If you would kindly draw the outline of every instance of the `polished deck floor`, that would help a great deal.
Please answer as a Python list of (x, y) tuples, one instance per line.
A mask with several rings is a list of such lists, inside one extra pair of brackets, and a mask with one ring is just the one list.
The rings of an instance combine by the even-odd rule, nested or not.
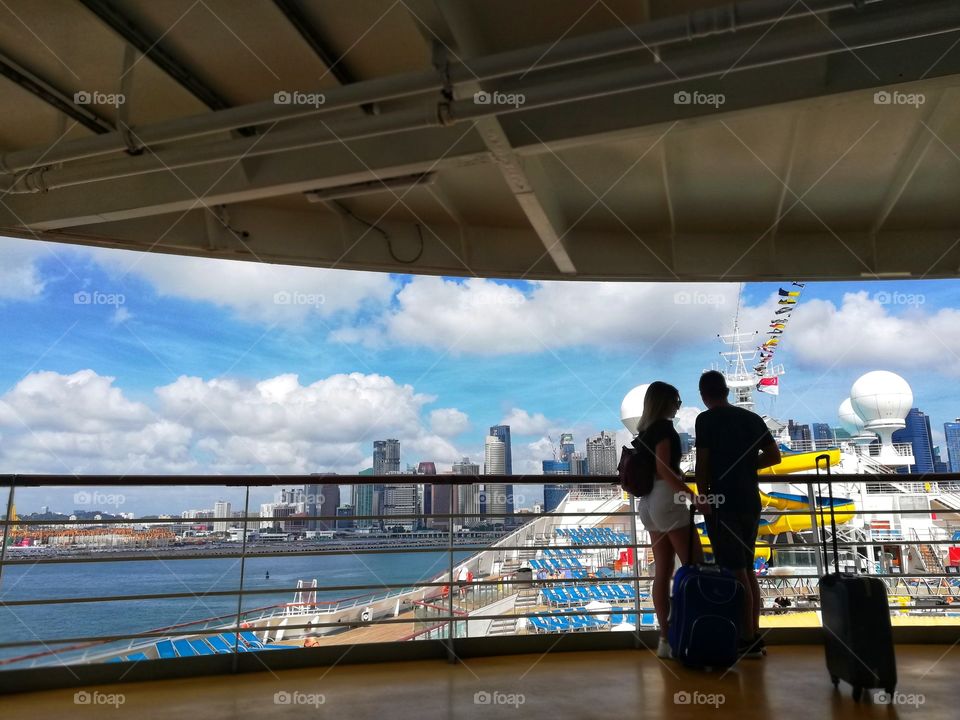
[(926, 720), (956, 720), (960, 715), (960, 648), (953, 645), (898, 646), (899, 683), (896, 708), (877, 703), (854, 705), (848, 686), (835, 693), (826, 673), (821, 646), (773, 646), (764, 660), (745, 660), (730, 672), (709, 674), (687, 670), (670, 661), (661, 662), (649, 650), (576, 652), (479, 658), (456, 664), (434, 661), (353, 665), (340, 664), (332, 667), (85, 688), (0, 697), (4, 717), (37, 720), (72, 718), (244, 718), (257, 719), (325, 717), (388, 720), (448, 718), (671, 718), (725, 718), (775, 720), (793, 718), (922, 718)]

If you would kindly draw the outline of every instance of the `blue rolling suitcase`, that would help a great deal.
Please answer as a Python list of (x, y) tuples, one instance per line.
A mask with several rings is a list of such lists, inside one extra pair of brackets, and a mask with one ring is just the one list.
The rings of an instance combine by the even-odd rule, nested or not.
[[(879, 578), (840, 572), (832, 489), (830, 485), (830, 513), (833, 532), (834, 572), (823, 576), (819, 582), (827, 668), (835, 688), (841, 679), (852, 685), (854, 701), (859, 701), (864, 689), (883, 688), (889, 697), (893, 695), (897, 681), (896, 664), (886, 587)], [(821, 455), (816, 458), (818, 473), (821, 459), (826, 459), (827, 474), (830, 474), (829, 456)], [(823, 512), (821, 503), (821, 525)]]
[[(707, 668), (731, 667), (738, 659), (737, 650), (745, 591), (742, 585), (730, 571), (715, 565), (699, 565), (685, 564), (675, 573), (669, 621), (668, 639), (674, 658), (689, 666)], [(695, 510), (691, 507), (691, 541), (694, 530), (693, 522)]]

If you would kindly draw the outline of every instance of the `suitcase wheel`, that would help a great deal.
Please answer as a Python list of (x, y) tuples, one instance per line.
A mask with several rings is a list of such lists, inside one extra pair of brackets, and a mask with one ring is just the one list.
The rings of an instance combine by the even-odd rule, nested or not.
[(840, 680), (839, 677), (835, 676), (836, 675), (831, 675), (831, 681), (835, 689), (838, 689)]
[(854, 686), (852, 692), (852, 697), (855, 702), (859, 702), (862, 696), (863, 687), (858, 686)]

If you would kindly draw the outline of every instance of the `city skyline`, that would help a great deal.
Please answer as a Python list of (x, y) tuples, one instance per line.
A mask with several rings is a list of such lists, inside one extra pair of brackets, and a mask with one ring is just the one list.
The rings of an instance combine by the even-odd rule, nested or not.
[[(373, 466), (372, 439), (395, 438), (418, 460), (431, 460), (442, 473), (465, 456), (482, 460), (485, 428), (510, 425), (513, 472), (538, 475), (561, 433), (573, 433), (579, 440), (616, 428), (618, 446), (627, 439), (619, 424), (619, 402), (631, 388), (658, 378), (674, 383), (684, 399), (678, 430), (690, 433), (699, 407), (696, 377), (720, 357), (716, 334), (730, 331), (739, 284), (568, 283), (436, 278), (236, 263), (0, 239), (0, 326), (8, 343), (0, 374), (0, 472), (171, 474), (260, 474), (357, 473)], [(837, 427), (837, 408), (861, 373), (880, 368), (900, 373), (913, 387), (916, 405), (930, 417), (933, 442), (948, 460), (944, 425), (960, 416), (960, 399), (942, 391), (955, 379), (960, 340), (953, 318), (960, 317), (960, 291), (949, 281), (809, 282), (776, 356), (786, 367), (778, 397), (758, 397), (758, 412)], [(775, 283), (747, 283), (742, 290), (742, 328), (764, 328), (778, 291)], [(286, 290), (317, 301), (312, 304), (277, 303), (275, 295)], [(947, 361), (921, 349), (924, 340), (942, 349)], [(645, 308), (644, 323), (635, 322), (634, 308)]]

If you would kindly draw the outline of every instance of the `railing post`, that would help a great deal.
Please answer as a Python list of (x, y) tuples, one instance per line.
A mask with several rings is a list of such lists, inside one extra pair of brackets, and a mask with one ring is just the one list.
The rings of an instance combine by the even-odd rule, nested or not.
[(2, 544), (0, 544), (0, 587), (2, 587), (2, 579), (8, 539), (10, 532), (10, 524), (13, 505), (15, 485), (15, 479), (11, 479), (6, 508), (5, 522), (2, 539)]
[(250, 486), (246, 484), (245, 493), (245, 498), (243, 518), (243, 526), (240, 565), (240, 573), (237, 603), (237, 613), (236, 618), (234, 655), (232, 664), (233, 672), (237, 671), (240, 638), (239, 636), (242, 613), (247, 539), (250, 491)]
[(822, 577), (827, 559), (824, 552), (824, 546), (826, 538), (826, 534), (825, 530), (817, 516), (817, 499), (814, 494), (812, 482), (807, 482), (807, 488), (808, 502), (810, 509), (810, 515), (814, 536), (817, 540), (817, 551), (815, 555), (818, 575)]
[(639, 629), (641, 624), (639, 578), (639, 549), (637, 519), (635, 506), (636, 500), (632, 494), (628, 494), (629, 500), (631, 536), (633, 561), (632, 565), (634, 580), (633, 580), (635, 595), (634, 609), (636, 614), (635, 618), (636, 622), (634, 635), (636, 648), (642, 647), (640, 640), (640, 631)]
[(452, 663), (456, 661), (456, 655), (454, 649), (454, 643), (455, 627), (453, 614), (454, 596), (453, 574), (454, 570), (454, 508), (455, 490), (466, 486), (451, 485), (449, 495), (448, 549), (448, 637), (448, 662)]

